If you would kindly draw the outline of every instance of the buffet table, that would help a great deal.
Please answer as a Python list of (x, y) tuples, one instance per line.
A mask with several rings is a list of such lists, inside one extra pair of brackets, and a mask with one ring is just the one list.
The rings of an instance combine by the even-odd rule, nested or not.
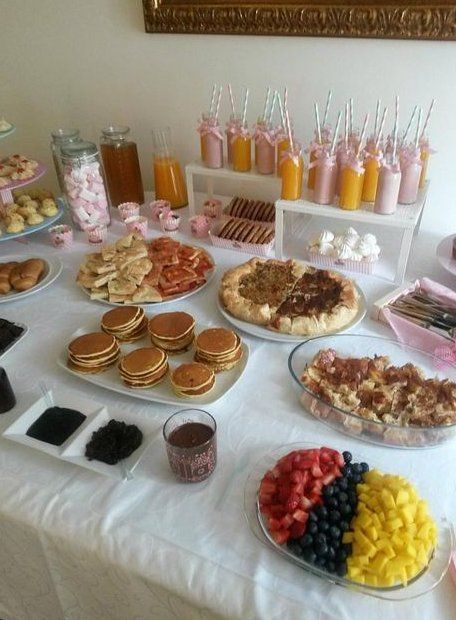
[[(75, 273), (84, 253), (90, 251), (82, 233), (77, 235), (73, 250), (56, 251), (49, 243), (47, 233), (38, 233), (23, 244), (11, 241), (0, 245), (2, 255), (58, 256), (65, 265), (59, 280), (39, 294), (1, 306), (1, 317), (27, 324), (31, 330), (21, 343), (2, 360), (19, 399), (15, 409), (0, 417), (1, 431), (32, 401), (40, 396), (40, 380), (57, 395), (71, 391), (102, 404), (151, 418), (156, 426), (155, 438), (130, 481), (121, 483), (0, 438), (0, 619), (5, 620), (90, 620), (201, 619), (348, 619), (353, 618), (451, 620), (456, 610), (456, 590), (449, 576), (432, 592), (416, 601), (389, 603), (326, 583), (276, 555), (253, 536), (244, 515), (244, 486), (253, 464), (269, 449), (289, 442), (308, 441), (350, 450), (379, 465), (393, 462), (398, 471), (441, 486), (442, 506), (456, 492), (454, 444), (423, 451), (394, 450), (366, 444), (333, 432), (308, 415), (300, 406), (287, 369), (287, 358), (293, 346), (244, 336), (251, 349), (247, 371), (230, 394), (208, 408), (218, 422), (219, 461), (214, 475), (202, 484), (186, 485), (176, 482), (168, 466), (161, 430), (164, 421), (177, 407), (153, 404), (106, 391), (67, 374), (55, 362), (69, 335), (88, 319), (100, 317), (107, 307), (91, 301), (75, 286)], [(215, 306), (219, 278), (226, 269), (248, 259), (248, 255), (210, 248), (218, 266), (215, 278), (201, 293), (165, 308), (189, 310), (202, 324), (225, 325)], [(437, 239), (428, 239), (424, 231), (417, 240), (410, 263), (409, 275), (434, 275), (451, 286), (434, 259)], [(392, 285), (376, 277), (358, 276), (357, 280), (370, 304), (390, 290)], [(355, 331), (392, 336), (388, 329), (367, 318)], [(125, 231), (117, 218), (109, 230), (109, 239), (118, 237)], [(157, 228), (150, 236), (160, 235)]]

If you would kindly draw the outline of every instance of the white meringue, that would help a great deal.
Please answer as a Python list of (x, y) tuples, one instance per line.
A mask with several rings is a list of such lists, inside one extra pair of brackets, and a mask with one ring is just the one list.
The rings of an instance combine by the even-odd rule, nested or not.
[(348, 227), (345, 232), (345, 236), (354, 236), (359, 237), (359, 235), (357, 231), (352, 227)]
[(332, 244), (330, 243), (321, 243), (319, 247), (319, 250), (320, 254), (327, 256), (331, 256), (333, 253), (334, 248)]
[(372, 251), (373, 245), (369, 243), (367, 243), (363, 240), (361, 240), (357, 246), (355, 250), (361, 254), (361, 255), (366, 257), (372, 255)]
[(376, 236), (370, 233), (366, 233), (368, 234), (363, 235), (361, 239), (366, 243), (373, 245), (377, 245), (377, 241)]
[(343, 260), (347, 260), (352, 258), (352, 250), (348, 245), (344, 243), (338, 250), (337, 255), (337, 257)]
[(353, 249), (351, 259), (354, 261), (361, 262), (363, 259), (363, 257), (361, 253), (360, 253)]
[(372, 246), (372, 255), (378, 257), (380, 253), (381, 250), (380, 247), (376, 244)]
[(355, 248), (359, 241), (359, 237), (356, 235), (350, 234), (346, 234), (344, 238), (344, 242), (351, 248), (353, 249)]
[(326, 243), (331, 243), (334, 239), (334, 234), (329, 230), (324, 230), (320, 233), (319, 237), (319, 241), (321, 244)]
[(334, 247), (336, 248), (340, 248), (344, 243), (345, 239), (343, 235), (337, 235), (336, 237), (335, 235), (333, 242), (332, 242)]

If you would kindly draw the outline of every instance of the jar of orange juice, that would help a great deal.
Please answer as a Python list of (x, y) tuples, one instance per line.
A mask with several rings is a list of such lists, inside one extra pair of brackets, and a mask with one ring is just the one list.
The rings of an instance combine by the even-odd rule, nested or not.
[(229, 121), (226, 124), (226, 128), (225, 132), (227, 141), (227, 161), (230, 166), (232, 163), (232, 141), (233, 137), (238, 131), (242, 124), (241, 116), (232, 114), (231, 113)]
[(303, 163), (302, 150), (300, 144), (296, 144), (283, 152), (281, 162), (281, 175), (282, 179), (281, 196), (282, 200), (297, 200), (301, 198), (302, 189)]
[(362, 200), (368, 202), (374, 202), (376, 195), (380, 168), (383, 155), (379, 149), (375, 150), (375, 145), (372, 145), (372, 150), (365, 150), (364, 163), (365, 174), (364, 177), (362, 195)]
[(232, 160), (233, 170), (239, 172), (247, 172), (251, 170), (251, 143), (252, 139), (247, 126), (247, 125), (238, 127), (236, 133), (234, 133), (231, 141), (232, 145)]
[(188, 205), (187, 190), (186, 185), (180, 164), (173, 151), (170, 127), (152, 130), (154, 149), (154, 159), (153, 166), (155, 186), (155, 199), (167, 200), (171, 203), (171, 208), (180, 208)]
[(351, 153), (343, 169), (342, 176), (339, 202), (339, 206), (343, 209), (350, 210), (356, 210), (360, 208), (365, 171), (362, 160), (356, 154)]
[(277, 148), (277, 154), (276, 167), (277, 175), (281, 177), (281, 163), (283, 160), (283, 153), (290, 148), (290, 143), (289, 138), (287, 133), (282, 126), (277, 127), (275, 132)]

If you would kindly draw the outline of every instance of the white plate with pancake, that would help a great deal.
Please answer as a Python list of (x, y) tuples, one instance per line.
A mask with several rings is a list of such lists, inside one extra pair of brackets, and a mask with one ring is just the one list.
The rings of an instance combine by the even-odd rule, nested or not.
[[(292, 343), (301, 342), (311, 336), (299, 335), (295, 335), (283, 333), (270, 329), (264, 326), (247, 322), (237, 318), (230, 314), (222, 304), (218, 296), (217, 299), (217, 306), (219, 311), (222, 315), (235, 329), (256, 337), (272, 341), (286, 343)], [(342, 328), (333, 331), (325, 332), (325, 334), (314, 334), (313, 337), (320, 335), (329, 335), (344, 332), (358, 325), (365, 316), (367, 307), (365, 296), (359, 286), (355, 283), (359, 296), (359, 307), (356, 315), (351, 322)]]
[(61, 261), (55, 257), (49, 258), (45, 258), (33, 255), (27, 256), (22, 255), (18, 256), (0, 257), (0, 264), (16, 261), (17, 262), (22, 262), (34, 258), (40, 258), (44, 263), (44, 271), (41, 278), (36, 285), (27, 290), (19, 292), (12, 289), (11, 291), (5, 294), (0, 294), (0, 303), (3, 303), (15, 301), (22, 299), (30, 295), (40, 292), (54, 282), (58, 278), (62, 271), (63, 267)]
[[(239, 363), (231, 370), (216, 373), (215, 385), (209, 393), (195, 398), (180, 397), (173, 391), (169, 377), (169, 373), (162, 382), (150, 388), (138, 389), (129, 388), (123, 383), (116, 364), (105, 371), (97, 374), (82, 374), (67, 367), (67, 351), (65, 346), (57, 360), (58, 365), (67, 372), (87, 382), (109, 390), (144, 400), (152, 402), (182, 406), (205, 406), (215, 402), (227, 394), (234, 386), (243, 374), (249, 358), (249, 347), (243, 340), (243, 356)], [(185, 353), (169, 356), (169, 364), (170, 372), (180, 364), (192, 362), (195, 351), (194, 345)], [(141, 347), (152, 346), (148, 333), (141, 339), (129, 344), (120, 343), (122, 355)], [(78, 329), (66, 339), (65, 345), (82, 334), (101, 330), (98, 321), (92, 321), (86, 327)], [(197, 323), (195, 327), (195, 334), (215, 325), (208, 326)]]

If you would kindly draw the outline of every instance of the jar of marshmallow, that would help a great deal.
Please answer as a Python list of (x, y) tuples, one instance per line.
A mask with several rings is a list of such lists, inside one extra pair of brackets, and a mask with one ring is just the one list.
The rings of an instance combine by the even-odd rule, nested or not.
[(324, 230), (310, 238), (307, 249), (309, 260), (315, 264), (322, 267), (339, 267), (360, 273), (371, 274), (373, 270), (373, 265), (379, 259), (380, 251), (375, 235), (368, 233), (361, 236), (354, 228), (350, 227), (342, 233), (336, 234), (329, 230)]
[(61, 152), (64, 190), (72, 221), (77, 229), (84, 230), (90, 227), (103, 224), (108, 226), (111, 222), (105, 179), (100, 157), (97, 147), (94, 143), (82, 141), (64, 147)]

